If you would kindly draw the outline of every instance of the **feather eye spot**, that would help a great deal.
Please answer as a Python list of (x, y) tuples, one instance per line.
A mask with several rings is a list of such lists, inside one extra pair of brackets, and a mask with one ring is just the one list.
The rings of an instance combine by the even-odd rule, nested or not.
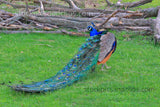
[(79, 51), (83, 50), (81, 49), (83, 48), (79, 48)]
[(67, 76), (71, 76), (71, 74), (67, 74)]
[(66, 82), (61, 83), (64, 84), (66, 84)]
[(68, 67), (66, 65), (65, 69), (68, 70)]
[(75, 56), (78, 58), (80, 58), (80, 55)]
[(72, 64), (68, 64), (71, 66), (72, 66)]

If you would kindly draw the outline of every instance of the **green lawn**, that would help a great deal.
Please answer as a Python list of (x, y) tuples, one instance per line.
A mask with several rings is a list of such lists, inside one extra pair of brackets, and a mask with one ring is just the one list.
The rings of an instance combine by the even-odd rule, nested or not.
[[(0, 107), (56, 107), (62, 106), (66, 107), (75, 106), (89, 107), (96, 106), (94, 107), (120, 106), (125, 107), (132, 106), (136, 107), (140, 106), (145, 107), (160, 107), (160, 78), (160, 46), (154, 46), (152, 42), (150, 37), (140, 36), (135, 36), (129, 39), (123, 38), (123, 35), (128, 35), (124, 32), (118, 33), (112, 32), (117, 36), (118, 42), (117, 50), (115, 52), (107, 63), (107, 64), (113, 68), (101, 72), (101, 66), (97, 66), (96, 72), (90, 73), (87, 77), (71, 86), (58, 90), (54, 92), (48, 92), (44, 94), (30, 94), (15, 92), (5, 85), (0, 85)], [(67, 35), (51, 34), (0, 34), (0, 83), (10, 84), (8, 82), (12, 82), (11, 84), (20, 84), (22, 80), (25, 84), (34, 81), (38, 81), (46, 79), (54, 75), (65, 66), (65, 65), (73, 55), (77, 52), (80, 45), (85, 42), (86, 37), (72, 37)]]

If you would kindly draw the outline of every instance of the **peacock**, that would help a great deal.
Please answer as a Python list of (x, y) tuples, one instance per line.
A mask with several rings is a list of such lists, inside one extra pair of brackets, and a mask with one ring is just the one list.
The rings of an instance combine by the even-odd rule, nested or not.
[[(94, 23), (93, 26), (91, 25), (87, 27), (90, 32), (90, 38), (86, 39), (86, 42), (83, 44), (81, 46), (78, 50), (77, 55), (76, 53), (73, 57), (66, 65), (62, 70), (58, 71), (58, 72), (55, 76), (51, 77), (50, 78), (43, 81), (37, 82), (31, 84), (21, 85), (17, 85), (11, 86), (11, 88), (17, 91), (21, 91), (25, 92), (36, 93), (51, 91), (52, 91), (63, 88), (72, 84), (88, 74), (90, 70), (91, 71), (94, 71), (97, 64), (103, 64), (107, 61), (106, 58), (108, 59), (115, 50), (116, 46), (116, 40), (113, 34), (110, 33), (106, 31), (102, 31), (98, 32), (95, 28)], [(106, 48), (103, 47), (107, 45), (102, 44), (104, 43), (108, 45)], [(106, 51), (102, 51), (104, 48), (105, 50)], [(100, 50), (100, 48), (101, 49), (101, 53)]]

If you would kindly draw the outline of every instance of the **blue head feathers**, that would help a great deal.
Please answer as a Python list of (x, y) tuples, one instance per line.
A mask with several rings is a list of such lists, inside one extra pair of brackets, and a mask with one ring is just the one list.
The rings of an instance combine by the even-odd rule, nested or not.
[(94, 36), (97, 35), (102, 34), (102, 32), (98, 32), (95, 28), (95, 26), (93, 22), (90, 23), (94, 26), (91, 26), (91, 25), (86, 28), (90, 31), (90, 36)]

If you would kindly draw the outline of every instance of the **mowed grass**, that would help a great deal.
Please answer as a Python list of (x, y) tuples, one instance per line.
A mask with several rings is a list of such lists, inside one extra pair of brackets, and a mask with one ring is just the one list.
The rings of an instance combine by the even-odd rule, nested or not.
[[(66, 35), (52, 34), (0, 34), (0, 83), (6, 83), (4, 85), (0, 84), (0, 107), (60, 107), (69, 107), (73, 106), (80, 107), (98, 107), (117, 106), (126, 107), (130, 106), (157, 107), (160, 105), (160, 78), (160, 46), (154, 46), (152, 42), (150, 37), (136, 36), (129, 39), (123, 38), (123, 35), (129, 35), (124, 32), (113, 32), (117, 37), (118, 44), (116, 52), (113, 54), (107, 64), (113, 68), (101, 72), (101, 65), (97, 65), (96, 72), (90, 74), (86, 77), (70, 86), (53, 92), (48, 92), (44, 94), (33, 94), (17, 92), (12, 90), (5, 85), (10, 85), (20, 84), (23, 80), (23, 83), (30, 83), (34, 81), (40, 81), (48, 78), (56, 74), (60, 70), (62, 69), (78, 50), (78, 48), (81, 44), (85, 42), (86, 37), (74, 37)], [(11, 84), (7, 83), (11, 81)]]

